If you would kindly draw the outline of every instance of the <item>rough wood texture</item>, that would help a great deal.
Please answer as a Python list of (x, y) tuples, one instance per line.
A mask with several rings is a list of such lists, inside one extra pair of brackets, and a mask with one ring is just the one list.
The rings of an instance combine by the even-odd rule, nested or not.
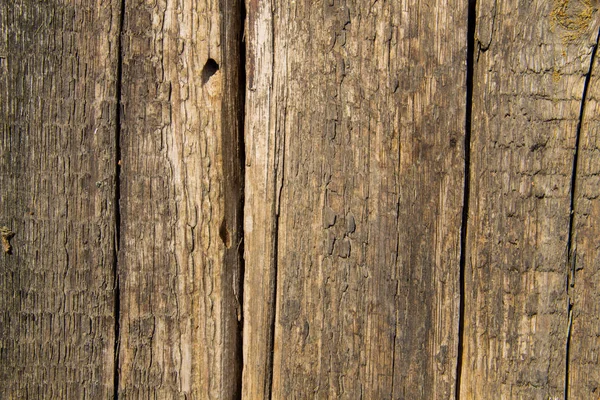
[(572, 294), (573, 325), (571, 332), (569, 362), (569, 399), (585, 399), (598, 398), (600, 394), (600, 324), (600, 246), (600, 94), (599, 65), (596, 56), (593, 74), (589, 83), (578, 148), (578, 161), (575, 185), (574, 217), (570, 290)]
[(239, 252), (241, 239), (240, 222), (242, 176), (238, 153), (240, 96), (238, 91), (241, 32), (241, 3), (234, 1), (215, 2), (182, 0), (169, 2), (127, 1), (123, 37), (123, 102), (121, 140), (121, 238), (119, 256), (119, 270), (121, 301), (119, 393), (126, 398), (173, 398), (179, 396), (201, 399), (229, 399), (239, 396), (240, 367), (239, 352), (240, 295), (239, 290)]
[(273, 69), (274, 65), (272, 19), (272, 3), (268, 0), (246, 2), (247, 16), (245, 37), (247, 42), (246, 80), (246, 115), (244, 132), (246, 149), (245, 178), (244, 227), (244, 258), (245, 262), (244, 289), (243, 363), (242, 392), (243, 399), (266, 399), (270, 397), (271, 383), (273, 343), (273, 323), (275, 310), (276, 248), (276, 212), (275, 208), (276, 196), (276, 185), (280, 179), (280, 172), (275, 166), (282, 163), (275, 158), (281, 156), (281, 152), (277, 152), (273, 126), (274, 118), (271, 108)]
[(114, 289), (113, 269), (114, 253), (115, 101), (119, 1), (90, 2), (62, 1), (43, 2), (26, 0), (0, 2), (0, 226), (6, 226), (16, 234), (12, 239), (12, 254), (0, 253), (0, 397), (4, 399), (46, 398), (111, 398), (113, 393), (114, 359)]
[(248, 6), (248, 62), (247, 66), (245, 258), (244, 398), (448, 398), (454, 395), (458, 325), (458, 292), (461, 214), (463, 199), (466, 31), (466, 3), (438, 1), (378, 2), (249, 2)]
[(550, 1), (527, 2), (482, 0), (477, 6), (473, 108), (470, 211), (466, 265), (464, 347), (461, 398), (522, 398), (535, 399), (562, 398), (565, 384), (566, 347), (569, 318), (566, 286), (568, 269), (567, 248), (569, 237), (570, 191), (574, 148), (585, 74), (588, 68), (591, 50), (584, 44), (569, 44), (567, 35), (558, 22), (564, 18)]
[(467, 1), (247, 0), (246, 56), (241, 38), (245, 12), (241, 0), (148, 0), (64, 1), (0, 1), (0, 398), (94, 398), (285, 399), (304, 398), (395, 399), (598, 398), (600, 391), (600, 245), (600, 152), (598, 64), (588, 77), (600, 18), (597, 0)]

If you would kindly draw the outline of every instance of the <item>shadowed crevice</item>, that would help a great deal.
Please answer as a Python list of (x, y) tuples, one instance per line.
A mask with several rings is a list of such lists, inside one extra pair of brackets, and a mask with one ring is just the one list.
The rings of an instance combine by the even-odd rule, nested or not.
[(120, 293), (119, 270), (119, 251), (121, 235), (121, 209), (120, 205), (121, 189), (121, 125), (122, 121), (121, 117), (122, 111), (122, 75), (123, 53), (122, 40), (125, 12), (125, 0), (121, 0), (120, 7), (119, 23), (117, 37), (118, 44), (117, 57), (116, 92), (116, 109), (115, 148), (115, 172), (114, 195), (114, 228), (115, 242), (113, 246), (113, 263), (112, 268), (113, 272), (114, 292), (113, 302), (114, 306), (113, 312), (114, 318), (114, 354), (113, 387), (113, 398), (117, 400), (119, 396), (120, 328)]
[(223, 219), (219, 230), (219, 234), (225, 246), (221, 279), (224, 285), (223, 299), (222, 330), (225, 334), (224, 350), (220, 376), (223, 385), (227, 386), (223, 395), (227, 398), (242, 399), (243, 339), (244, 316), (243, 311), (243, 285), (245, 269), (244, 262), (244, 231), (245, 159), (244, 127), (245, 121), (246, 53), (243, 33), (246, 15), (243, 0), (221, 0), (220, 5), (222, 20), (221, 38), (222, 48), (220, 65), (210, 57), (206, 63), (202, 72), (202, 84), (210, 82), (218, 71), (222, 76), (221, 144), (224, 206)]
[(473, 94), (473, 82), (475, 55), (476, 0), (469, 0), (467, 20), (467, 44), (466, 97), (464, 151), (464, 172), (463, 205), (461, 226), (459, 271), (459, 292), (460, 296), (458, 330), (457, 356), (456, 369), (455, 396), (456, 400), (460, 400), (464, 351), (465, 300), (466, 302), (465, 287), (466, 253), (470, 193), (470, 177), (471, 179), (470, 163), (471, 159), (470, 154), (472, 122)]
[(245, 145), (245, 100), (246, 78), (246, 48), (244, 35), (246, 16), (245, 2), (240, 0), (240, 31), (238, 32), (239, 40), (239, 61), (238, 69), (239, 73), (238, 92), (239, 101), (237, 142), (238, 154), (238, 159), (240, 167), (241, 178), (240, 185), (240, 198), (238, 204), (237, 223), (238, 237), (237, 254), (239, 270), (239, 282), (238, 286), (239, 294), (239, 308), (238, 335), (237, 360), (240, 371), (236, 385), (236, 390), (238, 394), (237, 398), (242, 399), (243, 342), (244, 312), (243, 314), (245, 265), (244, 256), (244, 209), (245, 187), (245, 168), (246, 164)]
[[(273, 385), (275, 346), (275, 335), (277, 316), (277, 300), (278, 278), (279, 225), (280, 203), (280, 198), (281, 192), (278, 188), (278, 178), (280, 171), (276, 163), (274, 174), (274, 178), (273, 193), (276, 195), (273, 203), (273, 211), (274, 221), (272, 229), (273, 245), (272, 282), (271, 281), (272, 292), (270, 297), (271, 313), (271, 318), (269, 328), (269, 341), (267, 345), (267, 349), (270, 353), (267, 357), (269, 364), (266, 369), (266, 375), (264, 393), (268, 393), (268, 400), (271, 400), (273, 396)], [(275, 21), (272, 19), (270, 28), (271, 40), (271, 68), (270, 85), (271, 91), (274, 87), (275, 65), (275, 56), (276, 52), (275, 45)], [(278, 141), (276, 136), (275, 141), (275, 148), (277, 153), (277, 145)], [(283, 170), (283, 160), (281, 166), (281, 174)], [(283, 186), (283, 175), (280, 182)], [(273, 14), (273, 7), (270, 12)]]

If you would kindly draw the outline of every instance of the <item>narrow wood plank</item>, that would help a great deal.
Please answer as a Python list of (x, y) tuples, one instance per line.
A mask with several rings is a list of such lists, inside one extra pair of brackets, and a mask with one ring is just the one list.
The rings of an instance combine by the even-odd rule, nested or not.
[[(433, 1), (379, 2), (248, 2), (248, 90), (246, 124), (247, 173), (245, 226), (246, 250), (244, 357), (244, 398), (451, 398), (454, 394), (458, 325), (460, 236), (464, 165), (463, 152), (465, 109), (466, 3)], [(272, 333), (273, 291), (277, 284), (274, 346), (269, 341)], [(275, 352), (270, 382), (270, 351)]]
[(4, 399), (46, 398), (112, 399), (114, 367), (114, 216), (116, 85), (119, 2), (57, 1), (47, 2), (20, 0), (0, 2), (0, 224), (13, 232), (11, 255), (7, 246), (0, 250), (0, 397)]
[(275, 117), (270, 106), (273, 95), (272, 83), (274, 70), (273, 31), (273, 20), (272, 9), (274, 5), (271, 0), (247, 0), (246, 5), (247, 15), (245, 33), (247, 54), (246, 61), (246, 99), (244, 137), (246, 162), (245, 168), (244, 219), (244, 301), (242, 399), (270, 399), (272, 377), (273, 325), (275, 309), (276, 249), (276, 186), (280, 180), (281, 151), (277, 147), (273, 125)]
[(174, 398), (180, 396), (201, 399), (230, 399), (238, 397), (241, 371), (240, 352), (239, 268), (241, 192), (242, 177), (238, 151), (240, 109), (239, 82), (239, 48), (241, 40), (241, 3), (237, 1), (214, 2), (181, 0), (165, 2), (126, 1), (123, 46), (123, 102), (121, 140), (121, 211), (122, 223), (119, 262), (121, 301), (119, 393), (126, 398)]
[(600, 324), (600, 250), (599, 244), (600, 230), (600, 76), (598, 72), (600, 68), (596, 55), (595, 64), (588, 89), (579, 142), (577, 172), (575, 186), (574, 219), (570, 287), (573, 306), (573, 317), (569, 353), (569, 399), (585, 399), (598, 398), (600, 394)]
[(590, 49), (577, 43), (569, 44), (573, 33), (567, 30), (565, 10), (557, 8), (561, 4), (538, 0), (530, 2), (478, 0), (475, 38), (470, 212), (466, 263), (464, 348), (461, 398), (522, 398), (535, 399), (562, 398), (564, 390), (567, 330), (569, 322), (566, 285), (568, 267), (566, 250), (569, 235), (570, 189), (574, 147), (585, 73), (589, 63)]

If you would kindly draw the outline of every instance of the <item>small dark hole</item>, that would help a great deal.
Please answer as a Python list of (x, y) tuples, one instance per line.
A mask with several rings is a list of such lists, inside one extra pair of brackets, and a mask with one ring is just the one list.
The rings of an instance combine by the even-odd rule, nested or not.
[(203, 68), (202, 73), (202, 84), (206, 84), (211, 77), (219, 70), (219, 66), (217, 62), (213, 59), (209, 58)]
[(231, 247), (231, 237), (229, 232), (226, 226), (226, 224), (225, 220), (223, 220), (220, 227), (219, 231), (219, 235), (222, 241), (228, 249)]

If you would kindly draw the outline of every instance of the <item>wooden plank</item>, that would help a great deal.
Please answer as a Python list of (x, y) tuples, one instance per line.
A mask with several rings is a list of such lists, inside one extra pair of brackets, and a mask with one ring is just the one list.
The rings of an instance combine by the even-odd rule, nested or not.
[(202, 399), (229, 399), (239, 397), (241, 366), (240, 358), (239, 295), (241, 220), (241, 168), (238, 148), (241, 105), (239, 67), (241, 35), (241, 4), (237, 1), (214, 2), (181, 0), (170, 2), (126, 1), (123, 44), (123, 103), (121, 139), (121, 214), (122, 222), (119, 258), (119, 273), (121, 294), (120, 395), (133, 398), (172, 398), (179, 396)]
[(244, 133), (246, 162), (245, 168), (244, 219), (244, 300), (242, 399), (270, 399), (272, 370), (274, 303), (276, 271), (276, 242), (275, 187), (280, 171), (276, 168), (281, 152), (275, 148), (276, 144), (272, 126), (274, 119), (271, 108), (273, 69), (273, 3), (269, 0), (262, 1), (254, 0), (246, 2), (247, 16), (245, 32), (247, 47), (246, 70), (246, 100)]
[(567, 29), (565, 10), (560, 8), (560, 2), (533, 1), (529, 2), (483, 0), (478, 2), (475, 36), (471, 157), (471, 188), (465, 280), (464, 347), (460, 396), (466, 398), (522, 398), (535, 399), (562, 398), (564, 393), (566, 346), (569, 318), (566, 286), (568, 265), (566, 251), (569, 235), (570, 193), (574, 147), (585, 73), (589, 63), (590, 49), (578, 43), (569, 44), (573, 33)]
[(600, 249), (598, 245), (600, 212), (600, 85), (598, 72), (599, 67), (596, 55), (587, 94), (579, 141), (576, 173), (571, 260), (570, 285), (572, 308), (572, 325), (569, 352), (569, 399), (599, 398), (600, 394), (600, 327), (598, 323), (600, 319)]
[(248, 6), (248, 63), (247, 68), (245, 253), (246, 257), (243, 398), (448, 398), (454, 395), (458, 331), (460, 235), (464, 169), (463, 149), (465, 112), (466, 3), (438, 1), (374, 2), (274, 2), (249, 1)]
[(58, 1), (46, 2), (21, 0), (0, 2), (0, 223), (15, 235), (10, 241), (11, 255), (6, 240), (0, 252), (0, 396), (4, 399), (47, 398), (112, 398), (114, 370), (114, 233), (116, 86), (119, 1), (91, 2)]

